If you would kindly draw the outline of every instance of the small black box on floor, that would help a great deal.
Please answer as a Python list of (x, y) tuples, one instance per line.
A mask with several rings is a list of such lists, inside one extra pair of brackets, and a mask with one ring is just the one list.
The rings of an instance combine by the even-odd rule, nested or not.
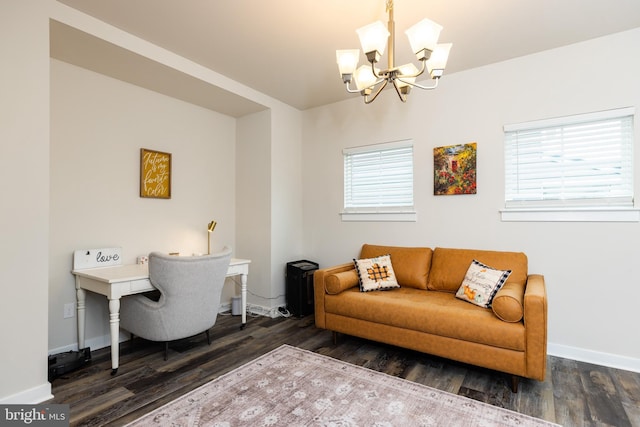
[(64, 374), (77, 369), (83, 366), (91, 361), (91, 355), (90, 348), (87, 347), (78, 351), (71, 351), (48, 356), (48, 365), (49, 369), (48, 376), (48, 381), (50, 382)]
[(314, 313), (314, 295), (313, 278), (314, 272), (320, 267), (317, 263), (306, 260), (300, 260), (287, 263), (286, 268), (286, 295), (287, 309), (293, 316), (302, 317), (306, 315)]

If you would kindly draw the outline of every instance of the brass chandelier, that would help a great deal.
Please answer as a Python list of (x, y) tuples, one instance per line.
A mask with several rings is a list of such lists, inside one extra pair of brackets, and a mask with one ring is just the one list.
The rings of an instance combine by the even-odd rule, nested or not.
[[(336, 56), (339, 70), (347, 91), (351, 93), (360, 93), (363, 97), (365, 104), (373, 102), (384, 88), (391, 82), (401, 100), (405, 102), (412, 87), (428, 90), (435, 89), (444, 71), (452, 44), (451, 43), (437, 44), (442, 27), (438, 24), (425, 18), (406, 31), (412, 49), (421, 65), (419, 70), (413, 63), (396, 66), (394, 57), (395, 43), (395, 25), (393, 17), (393, 0), (386, 0), (386, 10), (388, 14), (388, 23), (386, 27), (380, 20), (356, 30), (363, 50), (369, 63), (358, 67), (360, 49), (336, 50)], [(388, 64), (387, 69), (383, 70), (376, 69), (376, 64), (384, 53), (385, 42), (387, 46)], [(415, 83), (417, 77), (423, 74), (426, 69), (429, 73), (431, 78), (431, 84), (426, 86)], [(353, 81), (355, 88), (351, 86)]]

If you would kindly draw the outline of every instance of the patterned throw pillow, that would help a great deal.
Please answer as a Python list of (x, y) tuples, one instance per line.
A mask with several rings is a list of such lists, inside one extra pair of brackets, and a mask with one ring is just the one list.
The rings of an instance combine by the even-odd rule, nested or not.
[(353, 260), (358, 274), (361, 292), (399, 288), (395, 274), (392, 267), (390, 255), (377, 256), (379, 257), (363, 259)]
[(484, 264), (476, 260), (473, 260), (467, 271), (463, 281), (456, 294), (457, 298), (485, 308), (490, 308), (493, 299), (497, 292), (504, 284), (511, 273), (511, 270), (498, 270)]

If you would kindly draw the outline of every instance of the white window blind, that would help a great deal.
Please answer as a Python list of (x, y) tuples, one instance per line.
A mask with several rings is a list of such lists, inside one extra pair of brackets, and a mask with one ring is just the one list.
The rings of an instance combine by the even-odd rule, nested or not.
[(343, 150), (344, 162), (344, 212), (377, 212), (405, 210), (413, 209), (413, 142), (409, 140), (347, 149)]
[(556, 208), (633, 206), (633, 107), (607, 111), (505, 126), (505, 208)]

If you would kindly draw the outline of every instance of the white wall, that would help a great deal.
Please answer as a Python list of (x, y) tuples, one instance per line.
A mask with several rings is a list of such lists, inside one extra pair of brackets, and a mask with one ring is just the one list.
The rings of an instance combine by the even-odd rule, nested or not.
[[(235, 119), (62, 62), (51, 59), (51, 225), (49, 291), (49, 350), (54, 353), (77, 344), (76, 318), (63, 319), (63, 304), (76, 302), (74, 280), (71, 272), (73, 250), (80, 249), (119, 246), (123, 248), (123, 263), (136, 263), (136, 257), (153, 251), (176, 252), (187, 255), (207, 252), (207, 223), (214, 218), (219, 223), (211, 237), (211, 250), (218, 251), (225, 245), (235, 246), (235, 151), (236, 123)], [(152, 199), (139, 197), (140, 151), (141, 147), (172, 153), (172, 199)], [(87, 302), (86, 342), (95, 349), (108, 343), (108, 311), (106, 298), (89, 294)], [(232, 284), (228, 284), (223, 302), (228, 302), (235, 290)]]
[(271, 257), (270, 248), (272, 236), (270, 203), (271, 197), (271, 111), (266, 111), (238, 118), (237, 133), (237, 146), (238, 166), (236, 170), (237, 192), (236, 216), (238, 231), (237, 248), (242, 257), (251, 259), (248, 287), (249, 294), (247, 298), (248, 303), (268, 307), (271, 294), (270, 274), (271, 270)]
[(273, 269), (271, 273), (271, 279), (272, 289), (271, 294), (272, 302), (271, 307), (281, 306), (286, 304), (285, 291), (285, 277), (286, 263), (305, 258), (304, 253), (308, 252), (304, 246), (302, 231), (303, 227), (302, 198), (304, 191), (302, 179), (302, 171), (307, 163), (302, 156), (301, 137), (301, 112), (291, 109), (276, 109), (273, 113), (273, 122), (271, 154), (271, 228), (272, 232), (271, 253)]
[[(304, 205), (305, 235), (310, 253), (324, 266), (345, 262), (358, 255), (361, 244), (417, 245), (523, 251), (529, 256), (529, 272), (545, 274), (549, 298), (549, 352), (561, 355), (640, 370), (640, 340), (635, 339), (637, 323), (634, 268), (639, 258), (640, 223), (501, 223), (499, 211), (503, 206), (504, 189), (503, 124), (637, 105), (640, 101), (640, 62), (633, 53), (640, 44), (640, 29), (631, 31), (472, 70), (444, 76), (439, 88), (432, 92), (414, 90), (404, 105), (392, 91), (386, 91), (371, 105), (365, 106), (359, 98), (304, 112), (303, 137), (304, 141), (303, 158), (310, 159), (304, 170)], [(415, 140), (415, 202), (419, 219), (412, 223), (342, 223), (338, 214), (342, 206), (342, 148), (403, 139)], [(433, 196), (433, 147), (477, 142), (477, 195)], [(634, 167), (640, 172), (640, 149), (635, 151)], [(640, 141), (640, 127), (636, 119), (636, 141)], [(640, 173), (635, 177), (636, 193), (640, 185)]]
[(0, 354), (0, 403), (34, 403), (50, 398), (51, 388), (47, 380), (47, 306), (48, 292), (47, 283), (49, 227), (49, 106), (48, 11), (39, 0), (25, 0), (18, 2), (0, 2), (0, 14), (2, 21), (0, 28), (0, 120), (0, 193), (3, 199), (0, 214), (0, 287), (2, 294), (0, 301), (0, 340), (2, 347)]
[(238, 163), (236, 171), (237, 187), (237, 207), (238, 251), (243, 257), (252, 259), (248, 283), (248, 301), (257, 312), (274, 314), (273, 309), (286, 305), (285, 290), (285, 263), (302, 258), (303, 250), (302, 223), (302, 169), (305, 165), (301, 160), (301, 113), (295, 109), (276, 107), (271, 110), (250, 115), (238, 119), (237, 153)]

